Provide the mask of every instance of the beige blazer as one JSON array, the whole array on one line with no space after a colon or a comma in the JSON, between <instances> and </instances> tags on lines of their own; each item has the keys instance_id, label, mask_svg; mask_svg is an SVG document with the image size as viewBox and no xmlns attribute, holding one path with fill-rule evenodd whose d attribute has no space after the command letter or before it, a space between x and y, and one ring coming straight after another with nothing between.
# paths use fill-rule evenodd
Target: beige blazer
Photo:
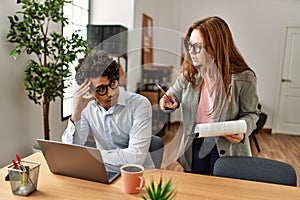
<instances>
[{"instance_id":1,"label":"beige blazer","mask_svg":"<svg viewBox=\"0 0 300 200\"><path fill-rule=\"evenodd\" d=\"M239 155L244 156L251 156L251 152L249 140L249 136L256 127L256 123L258 119L257 104L258 106L258 99L256 87L256 78L253 72L248 70L241 73L232 75L230 94L229 100L225 104L229 105L223 112L224 117L221 121L225 121L242 119L246 121L247 127L247 131L244 139L241 143L233 144L223 137L216 137L216 142L220 157L225 156ZM174 94L180 103L182 123L183 134L178 157L178 160L185 170L189 171L191 170L192 154L192 142L195 137L190 135L194 132L195 122L201 89L195 90L186 80L182 74L176 79L173 85L169 88L168 93ZM201 82L200 74L198 74L197 82Z\"/></svg>"}]
</instances>

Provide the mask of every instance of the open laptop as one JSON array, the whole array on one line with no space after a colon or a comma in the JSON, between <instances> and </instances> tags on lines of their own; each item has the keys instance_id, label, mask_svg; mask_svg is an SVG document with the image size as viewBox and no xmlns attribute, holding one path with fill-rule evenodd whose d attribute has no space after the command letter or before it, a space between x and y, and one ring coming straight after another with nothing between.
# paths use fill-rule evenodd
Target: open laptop
<instances>
[{"instance_id":1,"label":"open laptop","mask_svg":"<svg viewBox=\"0 0 300 200\"><path fill-rule=\"evenodd\" d=\"M67 144L55 141L40 139L36 139L41 148L44 156L51 172L57 174L78 178L86 180L94 181L108 184L112 183L120 174L120 172L107 171L102 159L100 151L98 149L89 147L71 144Z\"/></svg>"}]
</instances>

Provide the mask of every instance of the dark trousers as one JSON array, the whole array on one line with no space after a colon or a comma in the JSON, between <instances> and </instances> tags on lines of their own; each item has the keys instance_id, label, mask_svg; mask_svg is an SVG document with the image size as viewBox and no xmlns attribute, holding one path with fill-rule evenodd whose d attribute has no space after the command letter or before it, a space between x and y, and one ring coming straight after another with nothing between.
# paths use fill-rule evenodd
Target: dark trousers
<instances>
[{"instance_id":1,"label":"dark trousers","mask_svg":"<svg viewBox=\"0 0 300 200\"><path fill-rule=\"evenodd\" d=\"M193 142L193 146L192 165L191 173L202 174L207 175L211 175L213 171L213 167L215 162L219 157L219 155L217 147L215 143L215 139L212 137L208 138L195 138Z\"/></svg>"}]
</instances>

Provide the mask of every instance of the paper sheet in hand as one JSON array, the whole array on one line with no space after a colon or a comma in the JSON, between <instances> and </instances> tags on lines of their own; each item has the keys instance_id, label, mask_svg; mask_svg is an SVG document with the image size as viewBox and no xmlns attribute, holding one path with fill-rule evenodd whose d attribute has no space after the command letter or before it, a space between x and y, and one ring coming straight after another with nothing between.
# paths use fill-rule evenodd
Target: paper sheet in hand
<instances>
[{"instance_id":1,"label":"paper sheet in hand","mask_svg":"<svg viewBox=\"0 0 300 200\"><path fill-rule=\"evenodd\" d=\"M247 129L247 126L245 121L243 120L235 120L233 121L217 122L213 123L199 124L196 125L194 133L199 133L199 137L221 136L243 133L245 133Z\"/></svg>"}]
</instances>

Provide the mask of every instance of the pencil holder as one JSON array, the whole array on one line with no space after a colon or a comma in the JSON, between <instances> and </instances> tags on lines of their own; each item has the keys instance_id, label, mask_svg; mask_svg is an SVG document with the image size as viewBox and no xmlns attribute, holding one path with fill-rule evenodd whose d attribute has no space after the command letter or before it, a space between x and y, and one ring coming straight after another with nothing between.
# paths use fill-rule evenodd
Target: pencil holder
<instances>
[{"instance_id":1,"label":"pencil holder","mask_svg":"<svg viewBox=\"0 0 300 200\"><path fill-rule=\"evenodd\" d=\"M36 162L28 161L23 160L22 163L24 167L22 168L24 169L16 169L13 164L8 166L9 179L10 181L12 193L15 195L19 195L26 196L33 192L37 189L37 185L39 172L40 163Z\"/></svg>"}]
</instances>

